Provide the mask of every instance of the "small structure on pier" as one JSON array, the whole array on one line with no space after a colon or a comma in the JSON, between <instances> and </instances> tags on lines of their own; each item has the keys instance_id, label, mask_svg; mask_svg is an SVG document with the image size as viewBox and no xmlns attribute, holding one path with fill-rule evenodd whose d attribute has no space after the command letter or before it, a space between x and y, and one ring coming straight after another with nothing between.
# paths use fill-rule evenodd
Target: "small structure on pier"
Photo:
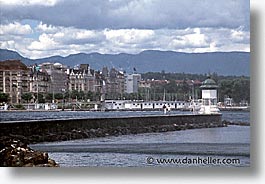
<instances>
[{"instance_id":1,"label":"small structure on pier","mask_svg":"<svg viewBox=\"0 0 265 184\"><path fill-rule=\"evenodd\" d=\"M218 86L214 80L209 77L201 84L203 85L199 87L202 89L202 103L201 107L199 111L199 114L214 114L219 113L219 110L217 106L217 92Z\"/></svg>"}]
</instances>

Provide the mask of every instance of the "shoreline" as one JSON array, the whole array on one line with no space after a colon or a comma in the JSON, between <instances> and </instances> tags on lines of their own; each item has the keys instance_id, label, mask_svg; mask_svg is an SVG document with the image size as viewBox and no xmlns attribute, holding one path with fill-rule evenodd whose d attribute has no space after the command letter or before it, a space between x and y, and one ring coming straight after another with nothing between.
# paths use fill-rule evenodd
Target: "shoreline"
<instances>
[{"instance_id":1,"label":"shoreline","mask_svg":"<svg viewBox=\"0 0 265 184\"><path fill-rule=\"evenodd\" d=\"M136 111L140 111L144 112L155 111L163 111L163 109L96 109L98 110L92 109L53 109L49 110L41 109L10 109L6 110L0 110L0 112L117 112ZM220 112L225 111L237 111L250 112L250 106L236 106L232 107L218 107L220 111ZM181 109L172 109L172 111L183 111L187 112L188 111L192 112L192 109L183 108Z\"/></svg>"}]
</instances>

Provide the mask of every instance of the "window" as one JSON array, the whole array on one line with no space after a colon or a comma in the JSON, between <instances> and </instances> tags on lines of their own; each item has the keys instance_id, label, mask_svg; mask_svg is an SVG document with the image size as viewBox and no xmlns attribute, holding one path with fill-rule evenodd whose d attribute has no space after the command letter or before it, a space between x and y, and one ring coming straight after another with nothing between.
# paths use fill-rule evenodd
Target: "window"
<instances>
[{"instance_id":1,"label":"window","mask_svg":"<svg viewBox=\"0 0 265 184\"><path fill-rule=\"evenodd\" d=\"M210 100L211 104L212 105L216 105L217 104L217 100L216 99L212 99Z\"/></svg>"},{"instance_id":2,"label":"window","mask_svg":"<svg viewBox=\"0 0 265 184\"><path fill-rule=\"evenodd\" d=\"M209 103L209 99L203 99L203 105L207 105L208 107Z\"/></svg>"}]
</instances>

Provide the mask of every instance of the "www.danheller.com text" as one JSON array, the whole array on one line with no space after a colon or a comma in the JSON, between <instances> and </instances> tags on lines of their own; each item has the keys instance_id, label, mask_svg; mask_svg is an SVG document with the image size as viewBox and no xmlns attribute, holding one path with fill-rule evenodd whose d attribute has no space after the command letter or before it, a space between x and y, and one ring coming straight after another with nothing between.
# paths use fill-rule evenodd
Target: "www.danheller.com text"
<instances>
[{"instance_id":1,"label":"www.danheller.com text","mask_svg":"<svg viewBox=\"0 0 265 184\"><path fill-rule=\"evenodd\" d=\"M238 158L215 158L210 156L206 157L186 157L188 156L181 158L159 158L151 157L152 156L146 158L147 165L148 164L156 164L161 165L167 164L186 165L239 165L240 163L240 159Z\"/></svg>"}]
</instances>

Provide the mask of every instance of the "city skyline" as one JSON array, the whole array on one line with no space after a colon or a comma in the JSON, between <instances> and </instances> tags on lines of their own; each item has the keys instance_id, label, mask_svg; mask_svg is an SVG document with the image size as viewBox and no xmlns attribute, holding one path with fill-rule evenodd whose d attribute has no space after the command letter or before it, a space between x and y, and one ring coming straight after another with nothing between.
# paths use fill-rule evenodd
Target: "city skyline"
<instances>
[{"instance_id":1,"label":"city skyline","mask_svg":"<svg viewBox=\"0 0 265 184\"><path fill-rule=\"evenodd\" d=\"M8 1L0 0L1 6L0 23L0 48L12 50L16 51L22 55L32 59L41 58L56 55L66 56L70 54L98 52L104 54L129 53L133 54L138 53L144 50L167 50L192 53L209 52L218 52L241 51L250 52L250 13L249 0L217 1L208 0L204 1L187 0L185 1L162 1L158 0L154 1L142 1L130 0L122 1L118 0L100 1L68 1L60 0L38 1L27 0L21 1Z\"/></svg>"}]
</instances>

